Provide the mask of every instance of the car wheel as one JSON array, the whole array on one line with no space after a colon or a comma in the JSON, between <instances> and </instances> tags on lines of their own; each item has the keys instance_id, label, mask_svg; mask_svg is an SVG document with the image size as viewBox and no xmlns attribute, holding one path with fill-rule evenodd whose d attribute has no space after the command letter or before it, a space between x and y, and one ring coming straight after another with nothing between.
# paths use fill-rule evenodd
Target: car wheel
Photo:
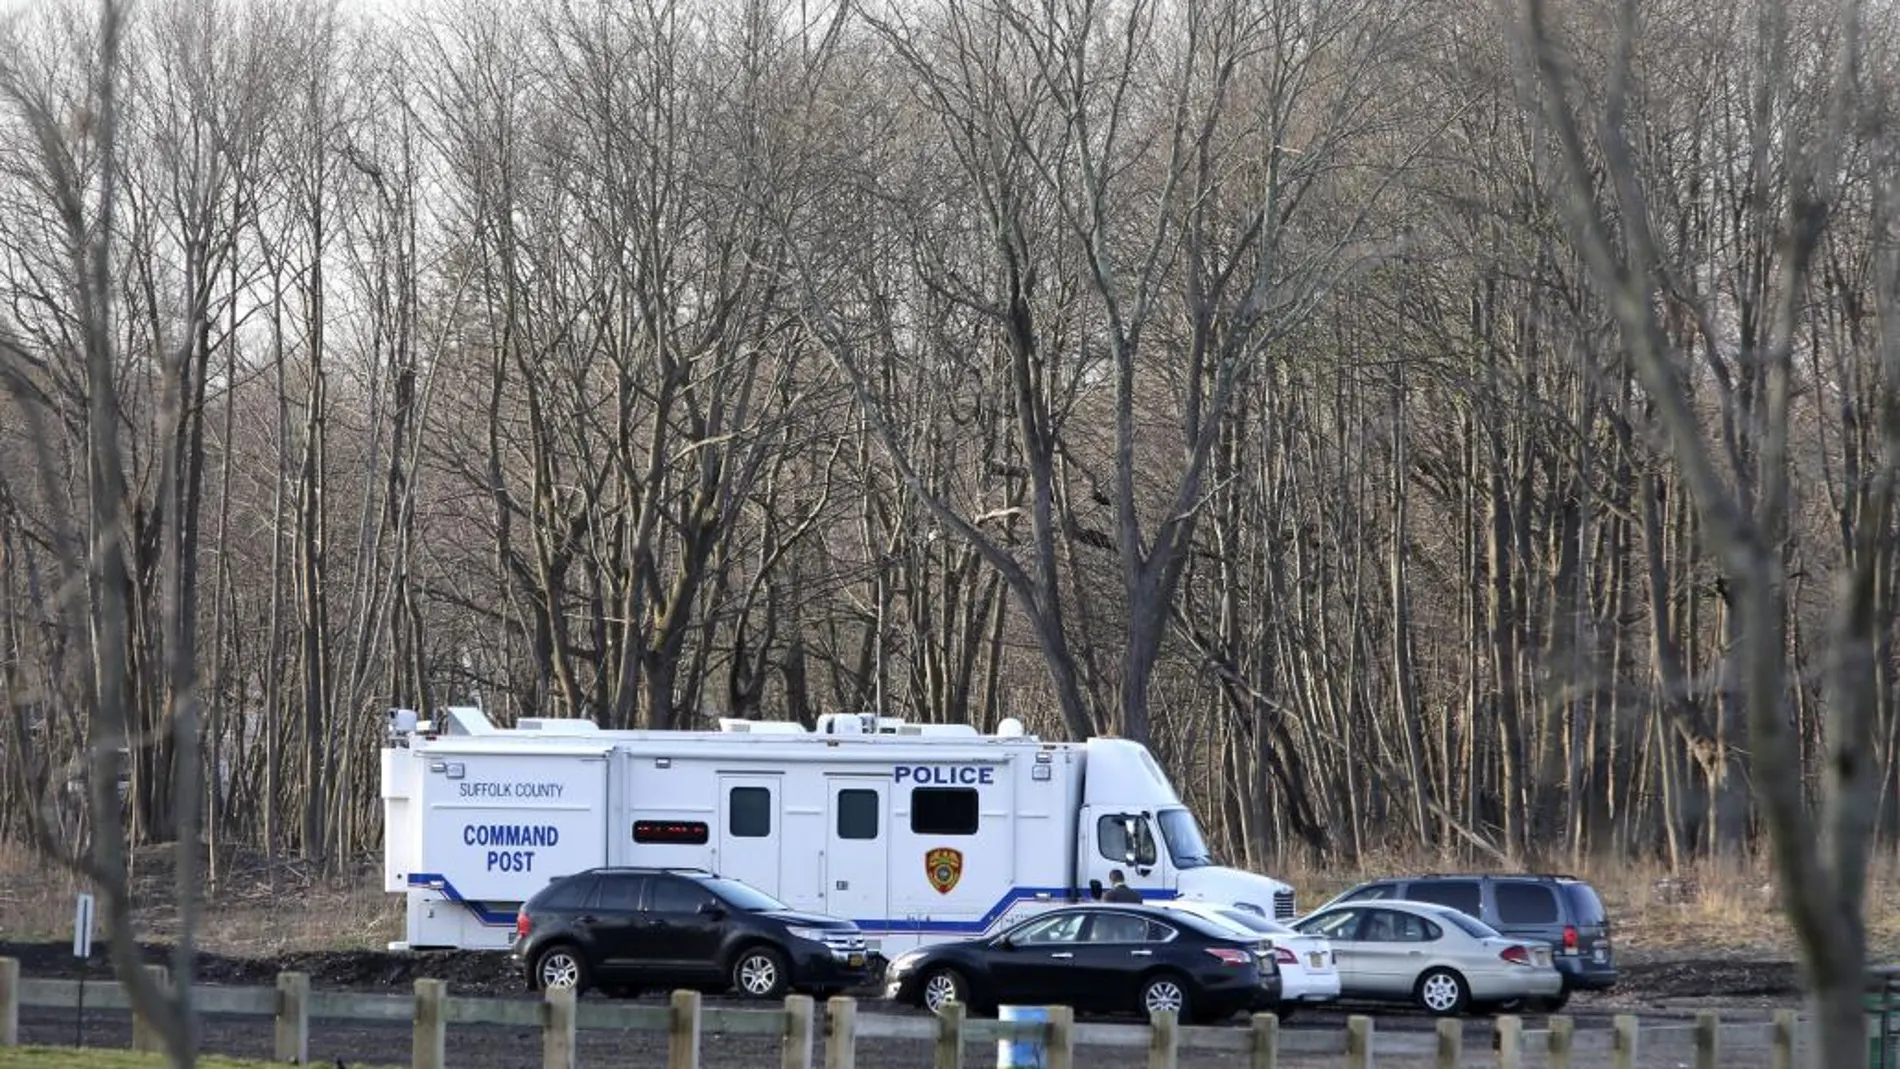
<instances>
[{"instance_id":1,"label":"car wheel","mask_svg":"<svg viewBox=\"0 0 1900 1069\"><path fill-rule=\"evenodd\" d=\"M735 958L731 975L733 987L744 997L759 999L772 999L781 997L789 985L788 969L784 955L772 947L762 945L745 948Z\"/></svg>"},{"instance_id":2,"label":"car wheel","mask_svg":"<svg viewBox=\"0 0 1900 1069\"><path fill-rule=\"evenodd\" d=\"M1178 1020L1189 1018L1192 1010L1186 982L1176 974L1164 973L1149 978L1144 982L1141 992L1141 1009L1151 1015L1157 1011L1166 1010L1174 1012Z\"/></svg>"},{"instance_id":3,"label":"car wheel","mask_svg":"<svg viewBox=\"0 0 1900 1069\"><path fill-rule=\"evenodd\" d=\"M562 989L572 989L578 995L587 988L587 969L584 961L576 948L567 944L558 944L544 950L537 956L534 973L537 988L541 990Z\"/></svg>"},{"instance_id":4,"label":"car wheel","mask_svg":"<svg viewBox=\"0 0 1900 1069\"><path fill-rule=\"evenodd\" d=\"M919 988L919 997L921 1006L932 1013L938 1013L947 1003L954 1002L968 1005L968 985L960 973L950 968L938 968L925 975Z\"/></svg>"},{"instance_id":5,"label":"car wheel","mask_svg":"<svg viewBox=\"0 0 1900 1069\"><path fill-rule=\"evenodd\" d=\"M1419 979L1415 988L1415 997L1420 1006L1436 1016L1452 1016L1462 1013L1469 1003L1469 988L1463 976L1449 969L1437 968L1426 971Z\"/></svg>"}]
</instances>

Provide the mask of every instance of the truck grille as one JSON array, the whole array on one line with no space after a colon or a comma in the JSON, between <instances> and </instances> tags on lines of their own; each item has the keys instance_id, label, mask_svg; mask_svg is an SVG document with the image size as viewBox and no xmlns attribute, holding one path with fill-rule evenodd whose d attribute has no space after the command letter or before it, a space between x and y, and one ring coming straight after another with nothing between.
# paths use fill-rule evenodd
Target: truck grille
<instances>
[{"instance_id":1,"label":"truck grille","mask_svg":"<svg viewBox=\"0 0 1900 1069\"><path fill-rule=\"evenodd\" d=\"M1276 893L1274 897L1274 913L1276 919L1288 919L1295 916L1295 897L1293 892L1289 890Z\"/></svg>"}]
</instances>

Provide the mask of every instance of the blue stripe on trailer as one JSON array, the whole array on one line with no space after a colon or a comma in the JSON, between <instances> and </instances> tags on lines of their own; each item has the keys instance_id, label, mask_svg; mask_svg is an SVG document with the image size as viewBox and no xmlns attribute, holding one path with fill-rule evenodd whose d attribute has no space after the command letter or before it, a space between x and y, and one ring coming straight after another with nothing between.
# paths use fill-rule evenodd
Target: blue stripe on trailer
<instances>
[{"instance_id":1,"label":"blue stripe on trailer","mask_svg":"<svg viewBox=\"0 0 1900 1069\"><path fill-rule=\"evenodd\" d=\"M434 873L410 873L406 881L410 887L440 890L448 900L466 907L483 925L512 927L516 921L517 911L512 909L505 912L499 912L487 909L481 902L464 898L445 875Z\"/></svg>"}]
</instances>

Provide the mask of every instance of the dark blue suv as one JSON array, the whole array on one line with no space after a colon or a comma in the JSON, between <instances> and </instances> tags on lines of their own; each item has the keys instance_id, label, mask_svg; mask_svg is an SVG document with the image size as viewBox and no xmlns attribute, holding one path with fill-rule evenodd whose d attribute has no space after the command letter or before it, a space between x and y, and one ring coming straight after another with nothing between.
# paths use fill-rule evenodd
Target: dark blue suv
<instances>
[{"instance_id":1,"label":"dark blue suv","mask_svg":"<svg viewBox=\"0 0 1900 1069\"><path fill-rule=\"evenodd\" d=\"M1562 1007L1573 990L1595 991L1612 989L1618 978L1612 946L1610 921L1598 895L1588 883L1571 876L1520 874L1436 874L1369 881L1351 888L1327 904L1391 898L1447 905L1484 922L1508 937L1540 940L1552 946L1554 963L1566 980L1562 994L1539 1008L1551 1011Z\"/></svg>"},{"instance_id":2,"label":"dark blue suv","mask_svg":"<svg viewBox=\"0 0 1900 1069\"><path fill-rule=\"evenodd\" d=\"M750 885L701 870L638 868L599 868L556 879L520 907L512 957L524 969L531 988L572 987L578 993L593 986L629 998L647 989L681 986L731 988L748 997L770 1000L793 988L825 996L868 981L867 943L858 927L849 920L799 912Z\"/></svg>"}]
</instances>

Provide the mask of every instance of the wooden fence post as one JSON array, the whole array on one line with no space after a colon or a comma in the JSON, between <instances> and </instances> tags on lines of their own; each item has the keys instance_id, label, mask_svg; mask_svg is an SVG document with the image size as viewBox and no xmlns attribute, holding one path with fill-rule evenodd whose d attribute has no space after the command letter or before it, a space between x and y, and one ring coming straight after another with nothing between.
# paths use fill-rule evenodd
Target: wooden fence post
<instances>
[{"instance_id":1,"label":"wooden fence post","mask_svg":"<svg viewBox=\"0 0 1900 1069\"><path fill-rule=\"evenodd\" d=\"M1798 1026L1797 1010L1784 1008L1775 1011L1771 1032L1771 1044L1770 1069L1794 1069ZM0 1037L0 1046L5 1041Z\"/></svg>"},{"instance_id":2,"label":"wooden fence post","mask_svg":"<svg viewBox=\"0 0 1900 1069\"><path fill-rule=\"evenodd\" d=\"M18 1018L20 962L13 958L0 958L0 1047L18 1046Z\"/></svg>"},{"instance_id":3,"label":"wooden fence post","mask_svg":"<svg viewBox=\"0 0 1900 1069\"><path fill-rule=\"evenodd\" d=\"M681 989L671 993L667 1069L699 1069L699 1045L701 1026L701 996L697 990Z\"/></svg>"},{"instance_id":4,"label":"wooden fence post","mask_svg":"<svg viewBox=\"0 0 1900 1069\"><path fill-rule=\"evenodd\" d=\"M936 1033L934 1051L934 1069L960 1069L962 1050L962 1030L966 1010L961 1002L949 1001L936 1012Z\"/></svg>"},{"instance_id":5,"label":"wooden fence post","mask_svg":"<svg viewBox=\"0 0 1900 1069\"><path fill-rule=\"evenodd\" d=\"M446 1069L446 1036L447 982L439 979L419 978L414 981L415 1008L413 1019L412 1069Z\"/></svg>"},{"instance_id":6,"label":"wooden fence post","mask_svg":"<svg viewBox=\"0 0 1900 1069\"><path fill-rule=\"evenodd\" d=\"M1717 1014L1713 1011L1704 1010L1697 1013L1694 1027L1695 1061L1696 1069L1718 1069L1718 1056L1719 1046L1718 1035L1719 1019Z\"/></svg>"},{"instance_id":7,"label":"wooden fence post","mask_svg":"<svg viewBox=\"0 0 1900 1069\"><path fill-rule=\"evenodd\" d=\"M1496 1022L1495 1039L1497 1059L1496 1063L1499 1069L1522 1069L1522 1018L1512 1015L1498 1017Z\"/></svg>"},{"instance_id":8,"label":"wooden fence post","mask_svg":"<svg viewBox=\"0 0 1900 1069\"><path fill-rule=\"evenodd\" d=\"M811 1069L814 1005L813 997L802 994L793 994L786 997L784 1025L782 1036L781 1069Z\"/></svg>"},{"instance_id":9,"label":"wooden fence post","mask_svg":"<svg viewBox=\"0 0 1900 1069\"><path fill-rule=\"evenodd\" d=\"M1347 1069L1373 1069L1374 1024L1371 1017L1363 1015L1350 1015L1347 1020L1347 1040L1346 1063Z\"/></svg>"},{"instance_id":10,"label":"wooden fence post","mask_svg":"<svg viewBox=\"0 0 1900 1069\"><path fill-rule=\"evenodd\" d=\"M1158 1010L1150 1012L1150 1038L1148 1060L1148 1069L1177 1069L1178 1047L1178 1016L1174 1010Z\"/></svg>"},{"instance_id":11,"label":"wooden fence post","mask_svg":"<svg viewBox=\"0 0 1900 1069\"><path fill-rule=\"evenodd\" d=\"M274 1026L274 1061L302 1065L308 1061L308 1001L310 986L308 974L297 972L283 972L278 974L276 982L277 1005Z\"/></svg>"},{"instance_id":12,"label":"wooden fence post","mask_svg":"<svg viewBox=\"0 0 1900 1069\"><path fill-rule=\"evenodd\" d=\"M1437 1023L1436 1069L1461 1069L1463 1053L1463 1026L1461 1021L1449 1018L1440 1018Z\"/></svg>"},{"instance_id":13,"label":"wooden fence post","mask_svg":"<svg viewBox=\"0 0 1900 1069\"><path fill-rule=\"evenodd\" d=\"M1276 1013L1255 1013L1251 1019L1251 1052L1250 1069L1277 1069L1278 1064L1280 1019Z\"/></svg>"},{"instance_id":14,"label":"wooden fence post","mask_svg":"<svg viewBox=\"0 0 1900 1069\"><path fill-rule=\"evenodd\" d=\"M162 1035L157 1025L135 1009L133 1014L131 1046L134 1051L157 1052L163 1049ZM161 997L166 996L169 985L169 971L164 965L145 965L143 969L148 979L156 986Z\"/></svg>"},{"instance_id":15,"label":"wooden fence post","mask_svg":"<svg viewBox=\"0 0 1900 1069\"><path fill-rule=\"evenodd\" d=\"M1633 1015L1616 1015L1613 1021L1614 1034L1612 1052L1612 1069L1635 1069L1638 1045L1639 1027L1638 1018Z\"/></svg>"},{"instance_id":16,"label":"wooden fence post","mask_svg":"<svg viewBox=\"0 0 1900 1069\"><path fill-rule=\"evenodd\" d=\"M855 1053L857 1002L853 997L835 996L827 1001L825 1060L826 1069L855 1069Z\"/></svg>"},{"instance_id":17,"label":"wooden fence post","mask_svg":"<svg viewBox=\"0 0 1900 1069\"><path fill-rule=\"evenodd\" d=\"M1571 1058L1574 1035L1574 1023L1571 1017L1552 1015L1548 1021L1548 1069L1571 1069Z\"/></svg>"},{"instance_id":18,"label":"wooden fence post","mask_svg":"<svg viewBox=\"0 0 1900 1069\"><path fill-rule=\"evenodd\" d=\"M543 1032L543 1069L575 1069L577 1062L576 1043L576 993L572 987L547 988L541 1007L541 1020Z\"/></svg>"},{"instance_id":19,"label":"wooden fence post","mask_svg":"<svg viewBox=\"0 0 1900 1069\"><path fill-rule=\"evenodd\" d=\"M1051 1006L1046 1009L1047 1018L1046 1041L1046 1064L1049 1069L1074 1069L1074 1010L1068 1006Z\"/></svg>"}]
</instances>

